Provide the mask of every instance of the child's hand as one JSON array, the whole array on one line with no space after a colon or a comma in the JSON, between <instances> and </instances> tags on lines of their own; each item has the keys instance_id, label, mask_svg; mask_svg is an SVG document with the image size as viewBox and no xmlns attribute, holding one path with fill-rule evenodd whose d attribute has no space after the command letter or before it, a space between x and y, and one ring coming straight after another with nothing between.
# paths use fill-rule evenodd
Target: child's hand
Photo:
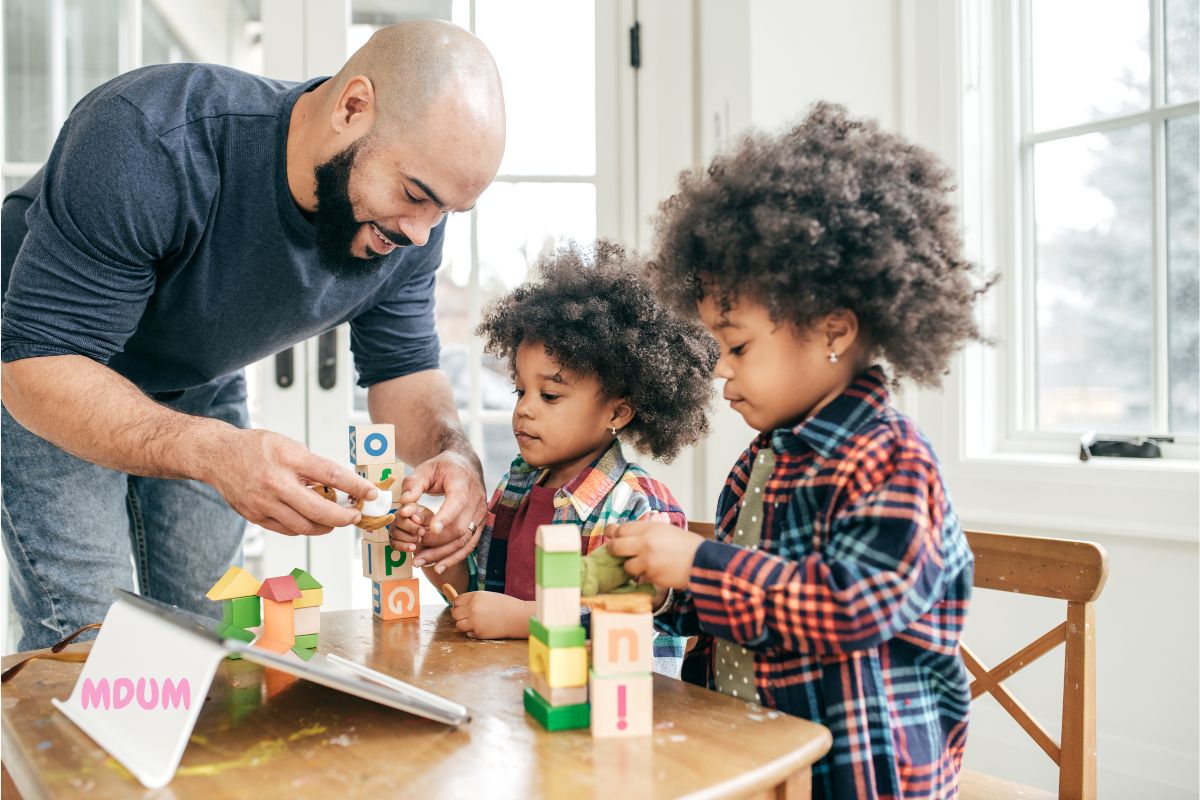
<instances>
[{"instance_id":1,"label":"child's hand","mask_svg":"<svg viewBox=\"0 0 1200 800\"><path fill-rule=\"evenodd\" d=\"M688 585L696 551L704 540L701 536L663 522L633 522L617 525L610 525L606 528L607 546L613 555L628 558L624 565L626 571L642 582L647 582L661 588L685 589Z\"/></svg>"},{"instance_id":2,"label":"child's hand","mask_svg":"<svg viewBox=\"0 0 1200 800\"><path fill-rule=\"evenodd\" d=\"M398 510L389 532L392 547L396 549L411 552L415 551L422 538L428 530L427 526L434 516L434 512L420 504L407 504Z\"/></svg>"},{"instance_id":3,"label":"child's hand","mask_svg":"<svg viewBox=\"0 0 1200 800\"><path fill-rule=\"evenodd\" d=\"M535 612L535 603L520 600L500 592L477 592L462 593L452 604L452 613L457 629L471 637L479 639L524 638L528 635L528 620Z\"/></svg>"}]
</instances>

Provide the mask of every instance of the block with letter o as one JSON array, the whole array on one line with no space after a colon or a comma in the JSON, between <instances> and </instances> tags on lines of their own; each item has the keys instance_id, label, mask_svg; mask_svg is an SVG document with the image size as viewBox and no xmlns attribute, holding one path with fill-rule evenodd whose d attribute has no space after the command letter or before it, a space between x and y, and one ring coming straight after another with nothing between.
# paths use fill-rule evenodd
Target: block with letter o
<instances>
[{"instance_id":1,"label":"block with letter o","mask_svg":"<svg viewBox=\"0 0 1200 800\"><path fill-rule=\"evenodd\" d=\"M394 426L390 424L380 424L376 425L349 425L349 451L350 463L355 466L377 464L391 465L396 461L394 445L395 435Z\"/></svg>"}]
</instances>

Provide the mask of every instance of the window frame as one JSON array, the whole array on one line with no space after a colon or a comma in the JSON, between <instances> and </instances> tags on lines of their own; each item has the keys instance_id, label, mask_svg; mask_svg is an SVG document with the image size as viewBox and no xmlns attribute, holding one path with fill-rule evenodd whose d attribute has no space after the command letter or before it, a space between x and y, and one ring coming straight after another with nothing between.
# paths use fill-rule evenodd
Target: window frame
<instances>
[{"instance_id":1,"label":"window frame","mask_svg":"<svg viewBox=\"0 0 1200 800\"><path fill-rule=\"evenodd\" d=\"M993 291L1004 296L997 319L1010 341L997 346L1003 354L1004 390L995 401L1000 418L994 421L999 450L1011 453L1069 454L1077 451L1081 431L1069 433L1037 429L1037 279L1034 162L1034 149L1041 144L1148 123L1151 149L1153 301L1152 430L1103 429L1101 434L1168 435L1168 285L1166 197L1166 122L1200 112L1200 102L1166 103L1164 0L1145 0L1150 5L1150 109L1137 112L1103 117L1094 121L1038 131L1033 130L1032 5L1033 0L997 0L991 26L994 76L998 79L983 102L992 106L994 117L993 176L1012 175L1012 181L994 181L994 236L1008 241L1007 258L992 263L1013 265ZM1162 445L1164 458L1194 460L1200 453L1200 436L1194 433L1174 433L1175 442Z\"/></svg>"}]
</instances>

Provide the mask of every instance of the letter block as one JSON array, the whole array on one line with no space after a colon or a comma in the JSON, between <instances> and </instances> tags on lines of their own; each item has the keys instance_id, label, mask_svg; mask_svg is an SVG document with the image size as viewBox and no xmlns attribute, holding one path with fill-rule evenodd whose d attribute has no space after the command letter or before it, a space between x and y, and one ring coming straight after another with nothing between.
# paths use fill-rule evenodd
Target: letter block
<instances>
[{"instance_id":1,"label":"letter block","mask_svg":"<svg viewBox=\"0 0 1200 800\"><path fill-rule=\"evenodd\" d=\"M420 612L419 591L419 581L415 578L410 579L382 582L373 582L372 587L373 611L376 616L384 620L418 617Z\"/></svg>"},{"instance_id":2,"label":"letter block","mask_svg":"<svg viewBox=\"0 0 1200 800\"><path fill-rule=\"evenodd\" d=\"M389 544L378 542L371 542L364 539L362 543L362 562L363 576L378 582L413 578L413 568L407 551L393 549Z\"/></svg>"},{"instance_id":3,"label":"letter block","mask_svg":"<svg viewBox=\"0 0 1200 800\"><path fill-rule=\"evenodd\" d=\"M582 647L551 648L536 638L530 637L529 642L529 668L532 673L543 675L548 685L554 688L586 686L588 668L587 649Z\"/></svg>"},{"instance_id":4,"label":"letter block","mask_svg":"<svg viewBox=\"0 0 1200 800\"><path fill-rule=\"evenodd\" d=\"M524 692L524 708L532 717L548 731L559 731L587 727L589 723L589 707L587 703L569 706L551 706L530 687L525 687Z\"/></svg>"},{"instance_id":5,"label":"letter block","mask_svg":"<svg viewBox=\"0 0 1200 800\"><path fill-rule=\"evenodd\" d=\"M350 463L355 466L378 464L392 465L396 461L394 449L395 434L393 424L379 424L377 425L349 425L349 447Z\"/></svg>"},{"instance_id":6,"label":"letter block","mask_svg":"<svg viewBox=\"0 0 1200 800\"><path fill-rule=\"evenodd\" d=\"M616 613L593 608L591 625L593 671L598 675L605 676L638 673L648 673L652 672L653 628L652 614Z\"/></svg>"},{"instance_id":7,"label":"letter block","mask_svg":"<svg viewBox=\"0 0 1200 800\"><path fill-rule=\"evenodd\" d=\"M573 552L547 552L539 548L535 548L535 585L545 588L579 587L581 579L582 557L578 548Z\"/></svg>"},{"instance_id":8,"label":"letter block","mask_svg":"<svg viewBox=\"0 0 1200 800\"><path fill-rule=\"evenodd\" d=\"M535 589L536 617L546 627L578 624L580 619L580 588L576 587L546 588L537 585Z\"/></svg>"},{"instance_id":9,"label":"letter block","mask_svg":"<svg viewBox=\"0 0 1200 800\"><path fill-rule=\"evenodd\" d=\"M589 689L591 709L591 732L595 738L650 736L653 730L653 679L650 673L634 675L600 676L592 670L590 674Z\"/></svg>"},{"instance_id":10,"label":"letter block","mask_svg":"<svg viewBox=\"0 0 1200 800\"><path fill-rule=\"evenodd\" d=\"M389 478L396 478L389 490L394 500L398 500L401 493L401 488L405 474L403 462L393 462L391 463L382 463L360 464L355 467L355 471L358 475L375 484L379 483Z\"/></svg>"}]
</instances>

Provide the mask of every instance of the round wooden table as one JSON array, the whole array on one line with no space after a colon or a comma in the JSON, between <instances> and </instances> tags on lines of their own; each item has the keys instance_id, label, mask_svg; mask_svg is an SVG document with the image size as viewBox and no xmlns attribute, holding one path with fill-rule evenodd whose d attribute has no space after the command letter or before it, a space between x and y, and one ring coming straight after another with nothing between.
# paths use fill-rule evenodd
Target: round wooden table
<instances>
[{"instance_id":1,"label":"round wooden table","mask_svg":"<svg viewBox=\"0 0 1200 800\"><path fill-rule=\"evenodd\" d=\"M456 729L341 694L244 661L223 661L174 780L164 790L148 791L49 704L49 697L66 698L72 689L82 665L47 661L33 662L2 691L6 798L13 779L25 797L154 798L388 798L402 796L448 799L605 798L745 797L808 798L811 765L828 751L831 734L821 726L657 675L654 679L654 733L648 738L594 740L587 730L548 733L523 713L522 692L528 674L526 641L473 641L456 632L446 607L425 606L419 619L381 622L365 610L323 614L319 651L336 653L466 705L473 720ZM20 657L5 657L5 667Z\"/></svg>"}]
</instances>

